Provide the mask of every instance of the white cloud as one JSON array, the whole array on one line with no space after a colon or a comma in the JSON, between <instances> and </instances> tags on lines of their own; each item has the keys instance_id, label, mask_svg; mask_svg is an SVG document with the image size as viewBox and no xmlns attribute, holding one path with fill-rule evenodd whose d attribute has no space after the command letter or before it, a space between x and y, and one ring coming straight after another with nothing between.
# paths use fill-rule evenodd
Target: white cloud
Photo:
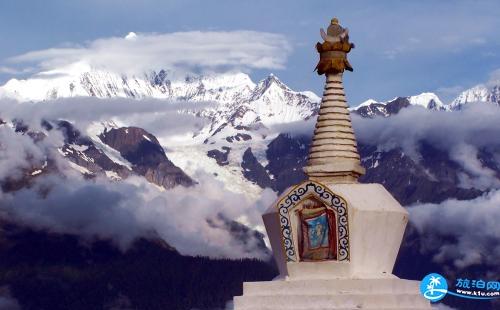
<instances>
[{"instance_id":1,"label":"white cloud","mask_svg":"<svg viewBox=\"0 0 500 310\"><path fill-rule=\"evenodd\" d=\"M94 122L107 121L112 120L119 123L140 127L156 135L168 135L197 131L206 124L206 119L191 114L178 112L182 110L196 111L207 107L210 103L200 102L175 102L153 99L144 99L138 100L123 98L108 99L104 100L93 97L81 97L77 98L65 98L43 102L27 102L19 105L16 101L5 99L0 100L1 117L6 120L21 119L30 125L33 130L41 130L41 120L55 120L62 119L70 121L78 128L85 131L88 126Z\"/></svg>"},{"instance_id":2,"label":"white cloud","mask_svg":"<svg viewBox=\"0 0 500 310\"><path fill-rule=\"evenodd\" d=\"M39 177L33 187L12 193L2 193L0 210L7 214L9 218L36 228L46 229L53 232L77 234L87 239L102 238L112 239L125 249L138 237L160 237L184 255L199 255L215 257L240 258L244 257L265 258L265 251L259 247L258 239L251 237L247 240L238 240L226 229L212 225L209 220L223 226L217 215L221 214L228 219L235 219L244 215L250 224L256 226L260 224L260 209L254 207L254 202L250 201L243 195L221 190L224 186L209 176L198 179L199 184L190 188L179 187L163 192L142 178L132 177L120 182L114 182L101 178L90 181L74 174L67 173L64 177L59 176ZM42 190L51 189L42 196ZM258 205L271 203L267 201Z\"/></svg>"},{"instance_id":3,"label":"white cloud","mask_svg":"<svg viewBox=\"0 0 500 310\"><path fill-rule=\"evenodd\" d=\"M282 133L286 133L295 136L311 135L313 133L316 123L316 118L315 116L303 121L298 121L287 123L278 124L274 125L270 128L273 133L277 134Z\"/></svg>"},{"instance_id":4,"label":"white cloud","mask_svg":"<svg viewBox=\"0 0 500 310\"><path fill-rule=\"evenodd\" d=\"M401 110L398 114L388 118L378 117L371 119L363 118L357 115L353 115L353 125L359 142L368 145L375 145L382 149L392 149L400 146L405 153L418 161L420 157L419 150L420 143L425 142L449 154L451 159L458 163L468 173L468 179L464 178L461 185L466 187L489 188L499 188L499 181L494 172L484 166L478 159L478 150L485 148L493 151L500 146L500 121L500 108L492 104L474 104L461 111L450 112L438 111L431 111L418 107L412 107Z\"/></svg>"},{"instance_id":5,"label":"white cloud","mask_svg":"<svg viewBox=\"0 0 500 310\"><path fill-rule=\"evenodd\" d=\"M270 33L250 31L232 31L224 32L206 31L191 31L159 34L143 33L130 33L124 38L115 37L98 39L81 46L63 47L58 47L30 52L10 58L7 62L19 64L28 64L38 66L40 71L50 71L71 66L76 63L83 63L101 69L105 69L120 73L142 73L146 70L170 69L176 72L210 71L225 70L279 69L283 68L291 49L291 45L283 35Z\"/></svg>"},{"instance_id":6,"label":"white cloud","mask_svg":"<svg viewBox=\"0 0 500 310\"><path fill-rule=\"evenodd\" d=\"M500 188L500 180L496 177L496 172L489 168L484 166L480 160L477 148L469 144L458 143L459 144L452 146L449 153L452 160L460 164L468 174L464 174L460 176L461 180L459 186L466 188L475 188L483 190L487 190L489 188Z\"/></svg>"},{"instance_id":7,"label":"white cloud","mask_svg":"<svg viewBox=\"0 0 500 310\"><path fill-rule=\"evenodd\" d=\"M7 177L18 178L21 174L23 169L27 169L30 168L32 164L42 165L45 159L43 147L37 146L29 136L17 134L10 128L4 125L0 127L0 179L3 179ZM31 162L28 161L29 158Z\"/></svg>"},{"instance_id":8,"label":"white cloud","mask_svg":"<svg viewBox=\"0 0 500 310\"><path fill-rule=\"evenodd\" d=\"M451 199L438 204L422 204L409 207L410 219L419 232L423 251L434 252L434 260L439 263L452 262L456 268L460 269L473 265L485 265L497 267L500 259L500 227L498 223L500 219L500 190L496 190L472 200L462 201Z\"/></svg>"},{"instance_id":9,"label":"white cloud","mask_svg":"<svg viewBox=\"0 0 500 310\"><path fill-rule=\"evenodd\" d=\"M496 86L500 85L500 68L495 70L490 73L488 83L487 81L487 86Z\"/></svg>"},{"instance_id":10,"label":"white cloud","mask_svg":"<svg viewBox=\"0 0 500 310\"><path fill-rule=\"evenodd\" d=\"M32 67L28 67L21 69L16 68L14 67L4 66L0 66L0 73L13 75L24 74L29 73L33 71L33 69Z\"/></svg>"},{"instance_id":11,"label":"white cloud","mask_svg":"<svg viewBox=\"0 0 500 310\"><path fill-rule=\"evenodd\" d=\"M129 32L125 37L126 40L135 40L137 38L137 34L134 32Z\"/></svg>"},{"instance_id":12,"label":"white cloud","mask_svg":"<svg viewBox=\"0 0 500 310\"><path fill-rule=\"evenodd\" d=\"M0 309L7 310L20 310L21 308L16 300L10 297L0 296Z\"/></svg>"}]
</instances>

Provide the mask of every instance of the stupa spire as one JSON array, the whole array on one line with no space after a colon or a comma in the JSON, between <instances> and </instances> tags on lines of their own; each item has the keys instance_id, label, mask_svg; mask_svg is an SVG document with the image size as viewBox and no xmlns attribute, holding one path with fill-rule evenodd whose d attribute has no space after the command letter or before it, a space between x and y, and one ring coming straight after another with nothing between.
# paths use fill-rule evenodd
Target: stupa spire
<instances>
[{"instance_id":1,"label":"stupa spire","mask_svg":"<svg viewBox=\"0 0 500 310\"><path fill-rule=\"evenodd\" d=\"M316 69L319 75L326 75L326 82L309 156L308 163L304 170L310 179L336 183L356 183L359 176L365 174L365 170L361 165L356 140L352 126L346 98L344 91L342 78L344 70L353 70L347 59L347 54L354 46L349 40L348 29L342 27L334 17L326 33L322 28L320 32L324 42L316 44L316 48L320 55L320 59Z\"/></svg>"},{"instance_id":2,"label":"stupa spire","mask_svg":"<svg viewBox=\"0 0 500 310\"><path fill-rule=\"evenodd\" d=\"M393 269L408 219L408 213L381 184L358 183L357 178L365 172L361 166L342 83L343 70L353 70L345 56L353 46L348 39L347 30L340 26L337 19L333 19L327 32L320 31L325 43L317 43L320 60L317 67L318 73L326 75L326 85L310 152L308 165L304 168L310 178L285 190L270 206L262 216L280 275L272 281L243 283L243 296L234 297L234 310L265 309L300 310L322 309L326 310L345 309L431 309L430 303L419 292L419 281L403 280L392 274Z\"/></svg>"}]
</instances>

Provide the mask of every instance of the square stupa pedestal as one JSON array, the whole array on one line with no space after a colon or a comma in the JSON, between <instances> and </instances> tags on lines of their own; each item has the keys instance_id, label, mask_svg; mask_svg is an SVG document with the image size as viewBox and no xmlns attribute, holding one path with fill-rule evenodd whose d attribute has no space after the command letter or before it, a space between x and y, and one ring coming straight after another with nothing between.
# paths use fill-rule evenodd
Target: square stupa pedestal
<instances>
[{"instance_id":1,"label":"square stupa pedestal","mask_svg":"<svg viewBox=\"0 0 500 310\"><path fill-rule=\"evenodd\" d=\"M328 261L306 262L300 260L290 261L290 257L286 254L283 242L282 227L280 223L279 205L294 189L288 190L265 212L263 218L280 274L274 281L264 282L244 283L242 296L234 297L234 310L301 309L320 310L335 309L431 309L430 304L419 292L419 281L403 280L394 276L392 272L408 219L408 212L379 184L366 184L350 183L342 184L320 184L336 195L343 198L347 205L348 235L348 259L341 261ZM303 196L310 197L311 193Z\"/></svg>"},{"instance_id":2,"label":"square stupa pedestal","mask_svg":"<svg viewBox=\"0 0 500 310\"><path fill-rule=\"evenodd\" d=\"M429 302L418 293L419 282L394 278L392 279L339 279L279 280L264 282L246 282L243 286L243 296L235 296L234 301L234 310L283 310L287 309L302 310L363 309L431 309Z\"/></svg>"}]
</instances>

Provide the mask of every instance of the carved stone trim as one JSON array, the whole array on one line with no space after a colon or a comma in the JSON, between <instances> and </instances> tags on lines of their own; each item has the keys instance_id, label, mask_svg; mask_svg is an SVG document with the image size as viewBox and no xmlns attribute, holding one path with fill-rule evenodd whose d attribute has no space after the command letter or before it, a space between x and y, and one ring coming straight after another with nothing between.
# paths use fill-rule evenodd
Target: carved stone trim
<instances>
[{"instance_id":1,"label":"carved stone trim","mask_svg":"<svg viewBox=\"0 0 500 310\"><path fill-rule=\"evenodd\" d=\"M328 207L332 208L336 212L337 218L338 252L337 261L349 261L349 238L347 202L341 197L332 192L328 187L317 182L308 180L290 190L277 204L282 238L282 243L287 262L299 262L296 250L292 238L292 228L289 210L302 201L312 196L324 203Z\"/></svg>"}]
</instances>

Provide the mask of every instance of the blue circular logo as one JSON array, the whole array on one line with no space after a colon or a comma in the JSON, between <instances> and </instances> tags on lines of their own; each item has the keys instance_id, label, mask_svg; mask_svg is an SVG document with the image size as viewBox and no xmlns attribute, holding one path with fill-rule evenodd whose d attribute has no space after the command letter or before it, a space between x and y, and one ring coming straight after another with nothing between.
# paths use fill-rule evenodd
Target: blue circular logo
<instances>
[{"instance_id":1,"label":"blue circular logo","mask_svg":"<svg viewBox=\"0 0 500 310\"><path fill-rule=\"evenodd\" d=\"M435 273L431 273L424 277L420 284L420 292L424 297L432 302L436 302L444 298L448 291L448 287L446 279L442 275Z\"/></svg>"}]
</instances>

